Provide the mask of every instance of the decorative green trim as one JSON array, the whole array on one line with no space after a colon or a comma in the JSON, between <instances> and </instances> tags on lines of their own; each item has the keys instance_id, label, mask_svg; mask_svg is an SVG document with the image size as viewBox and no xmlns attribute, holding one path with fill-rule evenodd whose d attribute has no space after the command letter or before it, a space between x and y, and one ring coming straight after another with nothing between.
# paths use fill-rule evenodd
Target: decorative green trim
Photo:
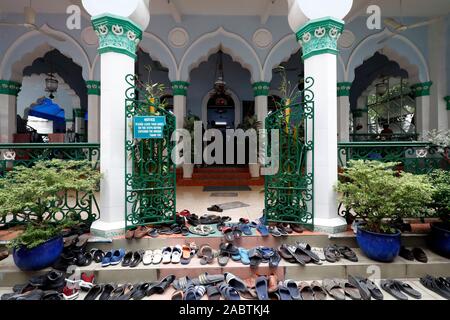
<instances>
[{"instance_id":1,"label":"decorative green trim","mask_svg":"<svg viewBox=\"0 0 450 320\"><path fill-rule=\"evenodd\" d=\"M85 111L83 109L75 108L77 109L73 109L73 112L74 118L84 118L85 114Z\"/></svg>"},{"instance_id":2,"label":"decorative green trim","mask_svg":"<svg viewBox=\"0 0 450 320\"><path fill-rule=\"evenodd\" d=\"M17 82L5 80L0 80L0 94L17 96L21 89L21 84Z\"/></svg>"},{"instance_id":3,"label":"decorative green trim","mask_svg":"<svg viewBox=\"0 0 450 320\"><path fill-rule=\"evenodd\" d=\"M100 96L100 81L98 81L88 80L87 82L86 80L87 94L90 95L96 95Z\"/></svg>"},{"instance_id":4,"label":"decorative green trim","mask_svg":"<svg viewBox=\"0 0 450 320\"><path fill-rule=\"evenodd\" d=\"M412 94L413 92L414 97L429 96L430 94L430 89L433 83L434 82L428 81L430 82L418 83L411 86Z\"/></svg>"},{"instance_id":5,"label":"decorative green trim","mask_svg":"<svg viewBox=\"0 0 450 320\"><path fill-rule=\"evenodd\" d=\"M345 96L349 96L350 94L350 89L352 85L352 83L350 82L340 82L338 83L337 84L337 95L338 97Z\"/></svg>"},{"instance_id":6,"label":"decorative green trim","mask_svg":"<svg viewBox=\"0 0 450 320\"><path fill-rule=\"evenodd\" d=\"M307 59L315 55L329 53L337 55L338 54L337 41L343 30L344 26L344 21L330 17L327 17L319 19L311 20L296 33L297 40L299 41L302 46L303 52L303 60Z\"/></svg>"},{"instance_id":7,"label":"decorative green trim","mask_svg":"<svg viewBox=\"0 0 450 320\"><path fill-rule=\"evenodd\" d=\"M173 81L172 83L171 81L173 93L174 96L187 96L187 90L190 84L189 82L183 81Z\"/></svg>"},{"instance_id":8,"label":"decorative green trim","mask_svg":"<svg viewBox=\"0 0 450 320\"><path fill-rule=\"evenodd\" d=\"M268 96L269 94L270 87L270 83L261 81L262 82L256 82L252 84L253 89L255 98L256 97L259 96Z\"/></svg>"},{"instance_id":9,"label":"decorative green trim","mask_svg":"<svg viewBox=\"0 0 450 320\"><path fill-rule=\"evenodd\" d=\"M142 31L139 26L129 19L108 14L92 17L92 23L93 27L99 39L99 43L98 52L101 54L108 52L114 52L127 55L135 59L137 58L136 53L137 46L142 38Z\"/></svg>"}]
</instances>

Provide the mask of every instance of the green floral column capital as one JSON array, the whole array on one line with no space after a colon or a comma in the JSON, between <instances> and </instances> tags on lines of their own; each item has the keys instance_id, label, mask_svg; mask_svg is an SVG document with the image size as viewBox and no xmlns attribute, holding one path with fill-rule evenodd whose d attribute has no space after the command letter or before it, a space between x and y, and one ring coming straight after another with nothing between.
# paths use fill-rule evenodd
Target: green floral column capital
<instances>
[{"instance_id":1,"label":"green floral column capital","mask_svg":"<svg viewBox=\"0 0 450 320\"><path fill-rule=\"evenodd\" d=\"M189 82L183 81L173 81L172 83L171 81L173 94L175 96L187 96L187 90L190 84Z\"/></svg>"},{"instance_id":2,"label":"green floral column capital","mask_svg":"<svg viewBox=\"0 0 450 320\"><path fill-rule=\"evenodd\" d=\"M311 20L299 30L296 34L297 39L302 46L303 52L303 60L307 59L315 55L329 53L337 55L338 51L337 46L337 41L343 30L344 26L344 21L329 17L319 19Z\"/></svg>"},{"instance_id":3,"label":"green floral column capital","mask_svg":"<svg viewBox=\"0 0 450 320\"><path fill-rule=\"evenodd\" d=\"M87 82L86 80L87 94L90 95L100 95L100 81L98 81L88 80Z\"/></svg>"},{"instance_id":4,"label":"green floral column capital","mask_svg":"<svg viewBox=\"0 0 450 320\"><path fill-rule=\"evenodd\" d=\"M351 82L341 82L337 83L337 96L339 97L344 96L348 96L350 95L350 91L352 84Z\"/></svg>"},{"instance_id":5,"label":"green floral column capital","mask_svg":"<svg viewBox=\"0 0 450 320\"><path fill-rule=\"evenodd\" d=\"M450 95L445 97L444 98L445 102L446 101L447 106L447 110L449 110L450 112Z\"/></svg>"},{"instance_id":6,"label":"green floral column capital","mask_svg":"<svg viewBox=\"0 0 450 320\"><path fill-rule=\"evenodd\" d=\"M92 22L93 27L99 39L99 46L98 51L100 54L108 52L114 52L124 54L136 59L136 50L138 44L142 38L142 31L139 26L132 21L126 18L106 14L93 17Z\"/></svg>"},{"instance_id":7,"label":"green floral column capital","mask_svg":"<svg viewBox=\"0 0 450 320\"><path fill-rule=\"evenodd\" d=\"M256 97L259 96L267 96L269 95L270 87L270 83L260 81L262 82L256 82L252 84L253 89L255 98Z\"/></svg>"},{"instance_id":8,"label":"green floral column capital","mask_svg":"<svg viewBox=\"0 0 450 320\"><path fill-rule=\"evenodd\" d=\"M428 96L430 95L430 89L433 83L430 80L429 82L419 83L415 84L411 86L412 93L413 93L415 97Z\"/></svg>"},{"instance_id":9,"label":"green floral column capital","mask_svg":"<svg viewBox=\"0 0 450 320\"><path fill-rule=\"evenodd\" d=\"M17 96L21 89L21 84L17 82L5 80L0 80L0 94L10 95Z\"/></svg>"}]
</instances>

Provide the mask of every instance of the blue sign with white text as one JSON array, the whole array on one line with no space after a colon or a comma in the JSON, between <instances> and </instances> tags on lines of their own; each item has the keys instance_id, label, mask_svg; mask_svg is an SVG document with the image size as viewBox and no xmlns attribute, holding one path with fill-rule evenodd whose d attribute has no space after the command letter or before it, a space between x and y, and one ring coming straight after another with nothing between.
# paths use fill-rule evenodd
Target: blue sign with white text
<instances>
[{"instance_id":1,"label":"blue sign with white text","mask_svg":"<svg viewBox=\"0 0 450 320\"><path fill-rule=\"evenodd\" d=\"M134 139L163 139L163 133L164 127L166 123L166 116L136 116L133 123L134 133Z\"/></svg>"}]
</instances>

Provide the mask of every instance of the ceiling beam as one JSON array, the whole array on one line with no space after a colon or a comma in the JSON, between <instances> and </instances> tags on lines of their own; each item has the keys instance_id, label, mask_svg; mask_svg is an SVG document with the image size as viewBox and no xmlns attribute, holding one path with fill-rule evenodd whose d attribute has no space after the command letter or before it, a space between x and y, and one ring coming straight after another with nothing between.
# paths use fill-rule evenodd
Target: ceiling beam
<instances>
[{"instance_id":1,"label":"ceiling beam","mask_svg":"<svg viewBox=\"0 0 450 320\"><path fill-rule=\"evenodd\" d=\"M274 7L277 0L267 0L267 2L263 12L262 13L260 19L261 24L265 24L268 20L271 14L272 10L273 6Z\"/></svg>"},{"instance_id":2,"label":"ceiling beam","mask_svg":"<svg viewBox=\"0 0 450 320\"><path fill-rule=\"evenodd\" d=\"M181 23L182 21L182 16L174 0L167 0L167 1L169 8L171 14L176 23Z\"/></svg>"}]
</instances>

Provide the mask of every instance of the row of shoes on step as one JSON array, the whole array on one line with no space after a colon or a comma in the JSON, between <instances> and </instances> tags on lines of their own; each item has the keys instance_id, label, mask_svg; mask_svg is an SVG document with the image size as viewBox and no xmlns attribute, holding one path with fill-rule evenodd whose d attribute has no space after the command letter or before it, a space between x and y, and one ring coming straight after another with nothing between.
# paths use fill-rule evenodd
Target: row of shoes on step
<instances>
[{"instance_id":1,"label":"row of shoes on step","mask_svg":"<svg viewBox=\"0 0 450 320\"><path fill-rule=\"evenodd\" d=\"M160 235L164 235L181 234L186 237L189 233L189 229L186 225L186 219L181 216L176 216L176 220L175 223L168 224L154 225L147 225L135 227L128 229L125 234L125 238L128 240L136 239L140 239L146 236L154 238L158 237Z\"/></svg>"}]
</instances>

